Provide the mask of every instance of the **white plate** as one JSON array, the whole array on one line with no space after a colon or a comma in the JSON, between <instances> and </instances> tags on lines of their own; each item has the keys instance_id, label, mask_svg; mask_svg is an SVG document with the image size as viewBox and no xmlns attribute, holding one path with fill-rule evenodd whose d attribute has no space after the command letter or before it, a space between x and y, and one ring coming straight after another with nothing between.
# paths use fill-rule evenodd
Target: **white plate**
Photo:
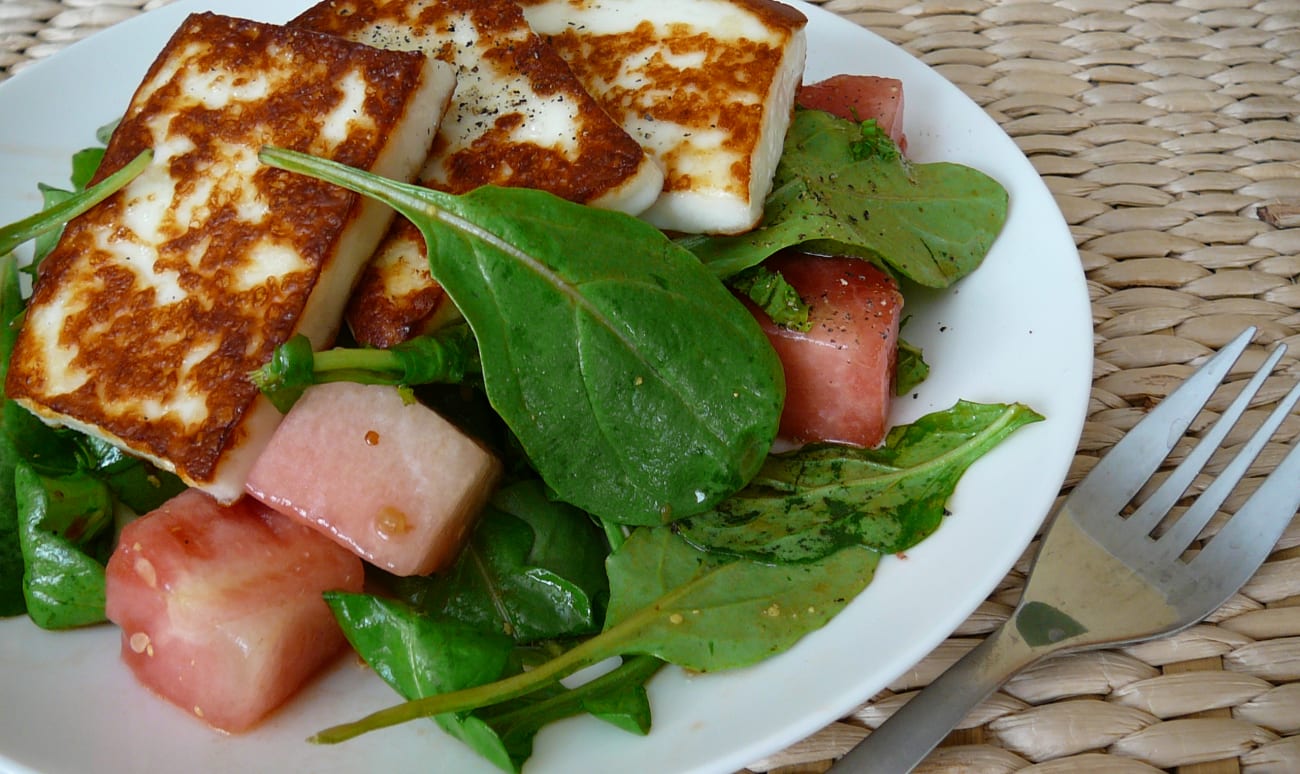
<instances>
[{"instance_id":1,"label":"white plate","mask_svg":"<svg viewBox=\"0 0 1300 774\"><path fill-rule=\"evenodd\" d=\"M904 422L962 399L992 402L1025 401L1048 418L1021 430L969 471L951 502L951 515L936 534L902 558L886 558L874 583L840 616L787 653L745 670L702 677L666 669L650 685L655 730L642 739L586 717L557 724L542 731L527 772L730 772L817 731L884 687L938 644L987 596L1027 545L1063 482L1082 427L1090 385L1092 348L1089 301L1073 240L1045 185L1011 140L958 89L892 44L816 7L800 5L810 18L808 81L847 71L902 78L910 156L922 161L950 159L991 173L1011 191L1009 221L982 269L948 292L911 297L906 337L923 347L934 371L917 395L898 401L897 419ZM255 732L236 737L218 735L140 688L117 660L118 632L109 626L55 634L39 631L25 619L0 621L0 768L48 772L229 771L323 772L490 771L494 770L423 720L339 745L319 748L303 741L312 732L395 703L396 693L350 661L314 684ZM0 224L39 209L36 183L66 181L69 153L92 143L94 128L118 116L159 48L187 12L204 7L235 15L281 22L307 2L282 3L272 17L261 0L181 2L117 25L0 85Z\"/></svg>"}]
</instances>

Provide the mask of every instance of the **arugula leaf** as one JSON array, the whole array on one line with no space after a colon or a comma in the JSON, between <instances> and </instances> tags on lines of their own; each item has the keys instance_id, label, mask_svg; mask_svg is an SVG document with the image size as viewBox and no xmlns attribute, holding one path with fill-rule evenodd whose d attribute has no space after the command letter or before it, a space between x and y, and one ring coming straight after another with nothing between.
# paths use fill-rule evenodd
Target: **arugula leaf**
<instances>
[{"instance_id":1,"label":"arugula leaf","mask_svg":"<svg viewBox=\"0 0 1300 774\"><path fill-rule=\"evenodd\" d=\"M862 126L817 110L798 110L792 123L759 229L737 236L690 236L678 240L719 276L729 276L756 264L783 248L804 244L810 251L831 255L857 255L880 263L896 273L926 287L946 287L977 268L1007 219L1007 192L997 181L974 169L953 163L911 164L875 153L863 154Z\"/></svg>"},{"instance_id":2,"label":"arugula leaf","mask_svg":"<svg viewBox=\"0 0 1300 774\"><path fill-rule=\"evenodd\" d=\"M95 548L95 540L107 530L110 536L113 517L111 494L103 483L88 475L80 474L54 479L42 478L27 464L18 464L15 474L15 487L20 519L20 542L26 566L23 582L27 613L35 624L47 629L64 629L98 623L104 621L106 543Z\"/></svg>"},{"instance_id":3,"label":"arugula leaf","mask_svg":"<svg viewBox=\"0 0 1300 774\"><path fill-rule=\"evenodd\" d=\"M43 210L48 210L67 201L90 185L91 180L101 164L106 148L102 147L90 147L77 152L72 156L72 168L70 176L71 190L66 190L43 184L38 184L38 190L42 193ZM41 261L57 244L63 230L61 227L38 235L34 238L33 259L26 269L33 277Z\"/></svg>"},{"instance_id":4,"label":"arugula leaf","mask_svg":"<svg viewBox=\"0 0 1300 774\"><path fill-rule=\"evenodd\" d=\"M106 147L88 147L73 154L72 161L72 168L70 179L74 191L81 191L89 186L100 166L106 151ZM108 140L104 140L105 146Z\"/></svg>"},{"instance_id":5,"label":"arugula leaf","mask_svg":"<svg viewBox=\"0 0 1300 774\"><path fill-rule=\"evenodd\" d=\"M611 586L610 606L604 631L528 671L489 684L416 700L382 710L359 720L324 730L311 738L317 743L337 743L367 732L422 717L486 707L527 696L579 670L615 656L646 655L696 671L713 671L751 665L785 650L840 612L869 582L880 557L877 552L854 545L816 562L781 566L711 554L693 548L667 527L637 529L607 563Z\"/></svg>"},{"instance_id":6,"label":"arugula leaf","mask_svg":"<svg viewBox=\"0 0 1300 774\"><path fill-rule=\"evenodd\" d=\"M1015 430L1043 418L1024 405L978 404L961 401L949 410L930 414L914 423L893 428L880 449L814 444L794 452L772 456L751 484L711 512L676 525L685 538L696 545L764 561L795 562L817 561L848 546L864 545L885 553L902 552L937 529L959 478L972 463Z\"/></svg>"},{"instance_id":7,"label":"arugula leaf","mask_svg":"<svg viewBox=\"0 0 1300 774\"><path fill-rule=\"evenodd\" d=\"M402 184L317 158L279 149L262 150L266 163L333 182L387 203L419 226L427 242L431 273L461 311L479 343L485 392L546 482L560 498L598 516L623 523L656 525L706 510L743 485L761 464L776 433L784 392L782 367L755 320L711 273L652 226L627 215L577 205L541 191L487 186L460 196Z\"/></svg>"},{"instance_id":8,"label":"arugula leaf","mask_svg":"<svg viewBox=\"0 0 1300 774\"><path fill-rule=\"evenodd\" d=\"M922 383L929 375L929 365L924 359L921 349L900 338L897 343L897 357L895 367L895 395L900 396L904 395Z\"/></svg>"},{"instance_id":9,"label":"arugula leaf","mask_svg":"<svg viewBox=\"0 0 1300 774\"><path fill-rule=\"evenodd\" d=\"M809 308L796 289L787 282L781 274L760 265L749 268L727 278L727 285L737 292L746 297L764 311L775 324L794 330L806 332L813 327L809 318Z\"/></svg>"},{"instance_id":10,"label":"arugula leaf","mask_svg":"<svg viewBox=\"0 0 1300 774\"><path fill-rule=\"evenodd\" d=\"M796 565L779 565L733 558L693 548L670 528L638 530L608 563L611 587L611 599L605 634L617 633L629 639L622 652L648 654L693 671L708 672L748 666L788 649L806 634L823 626L870 582L880 554L855 545L816 562Z\"/></svg>"},{"instance_id":11,"label":"arugula leaf","mask_svg":"<svg viewBox=\"0 0 1300 774\"><path fill-rule=\"evenodd\" d=\"M504 633L519 643L598 632L608 591L603 566L606 551L603 533L586 515L566 504L547 500L538 481L525 481L500 491L485 511L453 568L439 577L402 579L395 584L399 594L426 611L492 632Z\"/></svg>"},{"instance_id":12,"label":"arugula leaf","mask_svg":"<svg viewBox=\"0 0 1300 774\"><path fill-rule=\"evenodd\" d=\"M8 253L20 244L46 233L60 229L66 222L89 209L124 186L144 169L152 160L152 151L144 151L125 165L90 188L67 197L59 197L59 201L35 214L0 229L0 256Z\"/></svg>"},{"instance_id":13,"label":"arugula leaf","mask_svg":"<svg viewBox=\"0 0 1300 774\"><path fill-rule=\"evenodd\" d=\"M557 683L549 690L543 689L525 697L475 711L474 716L482 719L495 731L517 766L521 767L531 755L535 736L546 725L565 718L587 713L638 736L649 733L651 718L645 684L664 664L656 659L641 656L627 659L613 670L573 689L568 689Z\"/></svg>"},{"instance_id":14,"label":"arugula leaf","mask_svg":"<svg viewBox=\"0 0 1300 774\"><path fill-rule=\"evenodd\" d=\"M36 235L33 239L33 258L23 270L30 276L35 277L41 261L52 251L57 244L63 232L63 228L59 227ZM38 183L38 189L42 196L42 209L46 210L64 203L76 195L76 190L67 190Z\"/></svg>"},{"instance_id":15,"label":"arugula leaf","mask_svg":"<svg viewBox=\"0 0 1300 774\"><path fill-rule=\"evenodd\" d=\"M652 657L637 656L627 659L607 680L593 681L578 692L583 709L590 714L630 733L645 735L649 733L652 723L651 709L645 684L665 663Z\"/></svg>"},{"instance_id":16,"label":"arugula leaf","mask_svg":"<svg viewBox=\"0 0 1300 774\"><path fill-rule=\"evenodd\" d=\"M855 159L862 160L873 157L878 157L886 161L894 161L903 160L897 145L879 125L875 118L860 122L861 138L850 144L850 152Z\"/></svg>"}]
</instances>

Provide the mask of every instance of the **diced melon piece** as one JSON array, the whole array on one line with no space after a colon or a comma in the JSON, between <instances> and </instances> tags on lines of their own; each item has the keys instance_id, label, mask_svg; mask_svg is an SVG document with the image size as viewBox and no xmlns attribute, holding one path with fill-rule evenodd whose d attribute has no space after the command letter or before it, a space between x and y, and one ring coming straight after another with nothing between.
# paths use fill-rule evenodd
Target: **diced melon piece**
<instances>
[{"instance_id":1,"label":"diced melon piece","mask_svg":"<svg viewBox=\"0 0 1300 774\"><path fill-rule=\"evenodd\" d=\"M346 641L321 593L333 589L361 591L365 573L361 560L313 531L247 497L225 507L206 494L191 488L126 526L107 566L106 607L108 618L122 628L122 658L147 688L218 729L235 732L248 729L283 702L344 648Z\"/></svg>"},{"instance_id":2,"label":"diced melon piece","mask_svg":"<svg viewBox=\"0 0 1300 774\"><path fill-rule=\"evenodd\" d=\"M396 387L339 382L309 387L286 416L250 473L246 491L269 506L312 525L373 564L400 576L428 574L452 562L502 471L498 459L433 410L405 399Z\"/></svg>"},{"instance_id":3,"label":"diced melon piece","mask_svg":"<svg viewBox=\"0 0 1300 774\"><path fill-rule=\"evenodd\" d=\"M880 445L889 429L898 338L904 300L894 280L869 262L853 257L813 255L794 250L778 253L763 264L781 275L809 305L810 330L803 332L776 325L762 311L755 314L783 364L787 389L778 435L794 443L835 442L870 447Z\"/></svg>"}]
</instances>

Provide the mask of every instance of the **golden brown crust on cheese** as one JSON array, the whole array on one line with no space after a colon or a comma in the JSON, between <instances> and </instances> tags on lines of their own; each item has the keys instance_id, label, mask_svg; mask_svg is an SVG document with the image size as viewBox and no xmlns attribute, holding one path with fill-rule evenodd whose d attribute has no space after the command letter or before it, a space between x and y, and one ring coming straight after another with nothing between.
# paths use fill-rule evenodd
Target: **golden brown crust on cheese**
<instances>
[{"instance_id":1,"label":"golden brown crust on cheese","mask_svg":"<svg viewBox=\"0 0 1300 774\"><path fill-rule=\"evenodd\" d=\"M647 21L626 32L606 34L570 29L547 37L583 83L602 85L597 95L608 112L625 125L661 121L706 131L721 130L727 137L723 148L742 154L734 163L731 178L725 183L726 192L747 197L752 172L750 151L757 143L765 108L763 101L737 102L735 94L767 93L785 55L785 46L749 40L719 40L706 33L694 32L687 24L667 35ZM777 2L732 1L748 7L769 26L792 34L807 21L798 11ZM660 151L666 174L665 192L695 189L690 164L679 163L680 148ZM638 77L632 84L623 76L627 62L637 54L654 48L662 51L636 69ZM683 57L695 63L684 68L669 57Z\"/></svg>"},{"instance_id":2,"label":"golden brown crust on cheese","mask_svg":"<svg viewBox=\"0 0 1300 774\"><path fill-rule=\"evenodd\" d=\"M289 24L377 46L419 46L435 40L437 49L426 52L465 71L487 65L523 76L531 89L544 97L561 96L576 106L574 133L577 152L566 152L511 137L528 116L523 112L490 107L490 112L480 112L480 105L462 100L459 92L448 114L474 115L482 130L469 147L452 149L442 162L447 174L444 180L422 180L426 185L458 194L486 184L542 189L574 201L588 202L623 184L647 162L643 148L614 122L574 77L568 65L545 41L531 33L515 0L328 0L307 10ZM457 24L472 24L482 42L468 49L455 45ZM399 41L377 27L407 25L409 36ZM443 134L436 138L431 156L448 154L447 138Z\"/></svg>"},{"instance_id":3,"label":"golden brown crust on cheese","mask_svg":"<svg viewBox=\"0 0 1300 774\"><path fill-rule=\"evenodd\" d=\"M70 418L171 467L190 483L208 480L226 448L240 441L241 420L258 394L245 375L268 360L274 347L288 339L343 230L355 215L360 197L335 186L249 162L263 144L294 148L367 169L373 163L387 133L403 118L412 85L420 82L424 56L371 49L320 34L208 14L189 16L152 66L109 144L100 175L110 173L147 148L155 149L155 165L127 188L70 223L56 249L45 259L8 372L6 393L51 419ZM318 119L340 108L347 97L339 83L363 81L362 120L346 122L346 136L329 141ZM223 105L207 105L218 91L245 95Z\"/></svg>"},{"instance_id":4,"label":"golden brown crust on cheese","mask_svg":"<svg viewBox=\"0 0 1300 774\"><path fill-rule=\"evenodd\" d=\"M428 267L426 243L417 228L406 219L397 219L380 250L368 265L350 299L344 316L356 341L370 346L388 348L423 333L444 304L450 303L443 288L432 277ZM411 250L413 255L408 259L391 253L396 250Z\"/></svg>"},{"instance_id":5,"label":"golden brown crust on cheese","mask_svg":"<svg viewBox=\"0 0 1300 774\"><path fill-rule=\"evenodd\" d=\"M379 47L418 48L456 67L460 81L420 182L433 188L459 194L486 184L540 189L571 200L639 212L658 196L662 175L641 146L589 94L555 50L532 31L514 0L325 0L289 23ZM388 347L425 331L446 302L444 293L429 274L423 236L400 220L364 273L349 303L345 318L357 341L374 346ZM545 112L558 110L563 105L563 121Z\"/></svg>"}]
</instances>

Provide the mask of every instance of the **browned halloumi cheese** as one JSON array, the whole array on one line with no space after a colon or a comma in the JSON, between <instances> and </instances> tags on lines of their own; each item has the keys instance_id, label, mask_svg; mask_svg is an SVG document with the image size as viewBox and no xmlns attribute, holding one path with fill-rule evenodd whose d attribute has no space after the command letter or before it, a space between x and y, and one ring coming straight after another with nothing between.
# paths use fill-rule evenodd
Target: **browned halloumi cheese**
<instances>
[{"instance_id":1,"label":"browned halloumi cheese","mask_svg":"<svg viewBox=\"0 0 1300 774\"><path fill-rule=\"evenodd\" d=\"M640 217L665 230L695 233L738 233L757 226L791 119L795 94L802 78L806 52L805 17L794 8L772 0L519 0L532 29L548 38L587 87L622 125L659 160L667 175L662 196Z\"/></svg>"},{"instance_id":2,"label":"browned halloumi cheese","mask_svg":"<svg viewBox=\"0 0 1300 774\"><path fill-rule=\"evenodd\" d=\"M270 358L275 347L301 332L319 347L331 341L359 270L387 229L392 210L335 186L260 164L256 155L264 144L292 148L400 179L412 179L427 156L434 130L455 84L451 69L418 53L383 51L308 31L209 14L188 16L148 71L110 142L99 175L107 174L152 147L153 163L128 186L69 224L55 250L44 260L7 374L6 394L51 423L67 425L104 438L177 473L186 482L228 502L242 494L246 473L281 417L245 376Z\"/></svg>"},{"instance_id":3,"label":"browned halloumi cheese","mask_svg":"<svg viewBox=\"0 0 1300 774\"><path fill-rule=\"evenodd\" d=\"M486 184L541 189L579 203L637 214L657 200L664 180L662 170L583 87L562 58L531 30L515 0L325 0L289 23L385 48L418 49L457 67L457 88L420 179L424 186L460 194ZM366 271L349 307L347 321L360 342L387 347L428 328L448 305L429 273L424 239L412 226L400 220Z\"/></svg>"}]
</instances>

